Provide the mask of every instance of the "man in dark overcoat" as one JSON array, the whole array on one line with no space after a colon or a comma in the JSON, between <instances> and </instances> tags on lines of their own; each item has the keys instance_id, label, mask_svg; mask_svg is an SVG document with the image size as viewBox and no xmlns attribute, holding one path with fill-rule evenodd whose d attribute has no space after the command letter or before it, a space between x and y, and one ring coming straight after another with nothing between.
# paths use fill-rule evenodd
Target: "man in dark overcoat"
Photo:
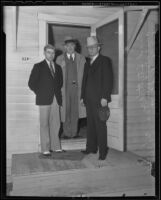
<instances>
[{"instance_id":1,"label":"man in dark overcoat","mask_svg":"<svg viewBox=\"0 0 161 200\"><path fill-rule=\"evenodd\" d=\"M81 100L81 105L85 104L87 115L87 139L86 150L82 151L85 154L93 153L97 153L99 148L99 160L105 160L108 152L107 141L107 132L106 121L100 120L99 115L99 109L102 105L102 107L107 106L110 101L111 103L111 95L113 83L113 76L111 63L109 58L100 54L99 52L101 47L96 36L92 36L87 38L87 46L90 59L85 65L83 79L82 83Z\"/></svg>"}]
</instances>

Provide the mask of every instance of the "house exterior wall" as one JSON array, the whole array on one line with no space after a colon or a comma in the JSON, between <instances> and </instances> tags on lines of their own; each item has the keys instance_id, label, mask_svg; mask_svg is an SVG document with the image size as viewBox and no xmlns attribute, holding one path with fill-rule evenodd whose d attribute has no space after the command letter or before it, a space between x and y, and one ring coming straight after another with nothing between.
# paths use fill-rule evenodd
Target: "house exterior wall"
<instances>
[{"instance_id":1,"label":"house exterior wall","mask_svg":"<svg viewBox=\"0 0 161 200\"><path fill-rule=\"evenodd\" d=\"M154 75L155 69L155 26L158 22L158 15L156 11L150 11L150 12L146 20L129 53L126 58L127 61L126 66L126 79L125 77L126 85L126 100L125 104L126 110L125 116L126 120L126 128L127 150L131 151L150 160L154 160L155 150L155 84L155 79ZM131 11L126 13L126 20L127 24L126 28L127 30L126 35L127 33L126 43L129 42L132 35L135 30L136 26L140 19L141 11Z\"/></svg>"},{"instance_id":2,"label":"house exterior wall","mask_svg":"<svg viewBox=\"0 0 161 200\"><path fill-rule=\"evenodd\" d=\"M35 63L40 61L39 56L39 26L38 13L69 16L71 15L76 16L91 17L93 20L93 17L98 20L103 18L108 14L106 9L97 10L97 12L90 6L80 8L75 5L74 10L72 6L54 6L56 7L48 6L17 6L17 16L15 15L15 11L16 7L12 6L5 6L3 10L4 25L3 28L6 35L6 104L6 142L7 164L7 175L11 175L11 158L12 154L19 153L23 153L36 152L40 150L39 141L39 113L38 108L35 104L35 96L32 91L30 91L27 85L30 73L34 64ZM17 18L17 31L15 24L15 18ZM16 49L15 42L18 44ZM117 7L113 9L117 11Z\"/></svg>"},{"instance_id":3,"label":"house exterior wall","mask_svg":"<svg viewBox=\"0 0 161 200\"><path fill-rule=\"evenodd\" d=\"M30 13L24 12L20 7L17 23L17 49L15 49L14 41L15 41L14 35L13 18L13 11L12 7L6 7L4 11L4 31L6 34L6 83L7 115L7 153L9 158L12 153L33 152L38 150L38 135L39 131L38 114L38 107L35 106L35 98L33 93L29 89L27 84L30 72L32 68L34 63L38 61L38 22L36 19L36 13ZM25 61L28 57L30 59Z\"/></svg>"},{"instance_id":4,"label":"house exterior wall","mask_svg":"<svg viewBox=\"0 0 161 200\"><path fill-rule=\"evenodd\" d=\"M39 150L39 115L38 108L35 104L35 96L29 89L27 85L28 80L33 64L39 61L39 56L38 35L39 33L37 13L42 11L39 7L35 6L36 7L19 7L17 19L17 49L15 49L14 41L13 12L12 7L6 7L4 10L4 30L7 39L6 44L6 48L7 52L6 57L6 86L7 108L7 157L10 158L13 153L18 153L35 152ZM149 16L127 58L127 75L126 79L127 89L127 106L126 121L127 143L127 149L141 155L145 155L147 154L154 155L154 109L150 102L154 99L154 93L145 96L149 106L144 110L142 100L139 94L138 87L142 84L142 80L139 79L138 71L141 70L141 65L148 62L150 66L154 66L154 62L149 55L153 55L154 47L151 46L152 30L153 30L152 26L153 22L157 22L157 14L153 11ZM127 39L129 40L134 30L139 19L139 13L135 12L131 12L127 14ZM88 16L89 12L75 9L73 14L77 16L81 15L84 16ZM102 19L107 15L105 9L103 12L97 13L93 12L94 17ZM50 14L60 11L60 14L67 14L65 10L61 9L61 10L56 9L51 12L50 8ZM152 69L147 67L149 73L148 82L152 77L150 75ZM43 8L43 12L48 13L48 9ZM145 36L149 32L149 37ZM69 9L67 13L71 13Z\"/></svg>"}]
</instances>

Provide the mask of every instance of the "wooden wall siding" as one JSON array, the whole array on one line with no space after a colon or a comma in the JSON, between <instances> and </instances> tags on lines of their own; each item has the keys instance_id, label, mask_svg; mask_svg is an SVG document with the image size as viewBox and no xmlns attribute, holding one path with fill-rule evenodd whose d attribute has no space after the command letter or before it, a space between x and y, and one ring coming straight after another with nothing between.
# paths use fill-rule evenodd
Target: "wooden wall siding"
<instances>
[{"instance_id":1,"label":"wooden wall siding","mask_svg":"<svg viewBox=\"0 0 161 200\"><path fill-rule=\"evenodd\" d=\"M152 65L154 70L154 44L154 37L152 37L152 33L154 33L154 26L158 21L156 12L152 11L148 17L139 34L127 58L127 75L126 80L127 86L126 111L126 119L127 145L127 149L142 156L144 156L149 159L154 160L155 150L155 108L152 104L154 99L154 94L152 91L147 93L149 90L149 83L154 90L154 74L150 70ZM138 21L139 20L140 12L128 12L127 17L127 40L129 41Z\"/></svg>"},{"instance_id":2,"label":"wooden wall siding","mask_svg":"<svg viewBox=\"0 0 161 200\"><path fill-rule=\"evenodd\" d=\"M29 89L27 84L30 73L34 63L39 62L39 54L38 37L39 33L38 20L37 16L39 14L37 13L66 15L85 16L98 18L98 20L103 18L114 11L119 9L114 7L112 11L106 8L100 9L89 7L71 7L45 6L26 6L18 7L17 35L17 49L15 49L15 41L14 32L15 28L13 26L14 23L13 18L14 14L13 11L13 7L7 5L4 10L4 31L6 34L6 48L7 52L6 57L6 86L7 108L7 157L11 159L11 154L16 153L37 152L39 148L38 146L39 142L39 117L38 108L35 104L35 95ZM7 166L10 165L8 161Z\"/></svg>"},{"instance_id":3,"label":"wooden wall siding","mask_svg":"<svg viewBox=\"0 0 161 200\"><path fill-rule=\"evenodd\" d=\"M38 108L35 104L35 97L33 93L29 90L28 85L28 79L32 68L34 63L38 61L38 23L37 19L36 14L28 14L24 12L20 7L19 12L18 25L17 36L17 50L14 49L13 34L13 29L12 25L13 23L12 18L13 13L11 7L6 7L5 12L5 25L4 29L7 36L7 47L6 62L7 66L6 81L6 87L7 109L7 156L10 160L12 153L33 152L38 151L39 137L39 123ZM10 162L7 162L7 167L10 171ZM23 58L28 56L29 60L25 61L24 62Z\"/></svg>"},{"instance_id":4,"label":"wooden wall siding","mask_svg":"<svg viewBox=\"0 0 161 200\"><path fill-rule=\"evenodd\" d=\"M39 61L38 52L39 54L38 39L38 21L37 16L38 12L49 14L70 15L72 10L72 15L79 16L85 16L98 18L98 20L102 19L109 14L119 9L114 7L111 11L106 8L96 9L98 8L91 9L91 7L74 8L66 7L62 8L54 7L37 6L29 7L24 6L18 8L17 50L14 47L13 24L13 16L12 7L5 7L4 18L4 30L7 37L6 45L7 52L6 57L7 83L6 81L7 109L7 156L10 157L14 153L21 153L38 151L39 135L39 122L38 109L35 105L35 96L29 89L27 85L29 75L34 64ZM154 108L151 113L149 121L144 119L149 116L141 106L138 96L138 92L137 88L138 84L138 75L137 66L139 66L146 61L151 62L150 54L148 58L146 51L141 56L140 55L141 49L146 49L149 44L150 47L150 37L148 41L145 36L152 26L151 24L156 22L156 13L151 13L148 19L137 39L127 59L127 116L126 114L127 122L127 149L139 153L144 151L145 152L149 145L151 140L150 139L148 144L146 134L152 135L154 124ZM128 12L127 19L127 39L129 41L139 19L139 12ZM113 130L117 133L117 125L109 121L109 129ZM118 105L113 101L113 107L117 109ZM146 144L143 149L140 144L141 140L143 145ZM22 60L25 58L30 58L26 61ZM151 55L153 52L153 48L151 48ZM140 56L140 59L136 59L137 56Z\"/></svg>"}]
</instances>

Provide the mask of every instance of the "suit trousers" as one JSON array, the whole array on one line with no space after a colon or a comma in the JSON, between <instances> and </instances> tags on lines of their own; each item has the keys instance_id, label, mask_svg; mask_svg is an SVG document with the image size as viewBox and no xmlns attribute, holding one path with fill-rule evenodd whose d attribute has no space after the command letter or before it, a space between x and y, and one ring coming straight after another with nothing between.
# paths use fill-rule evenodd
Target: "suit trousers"
<instances>
[{"instance_id":1,"label":"suit trousers","mask_svg":"<svg viewBox=\"0 0 161 200\"><path fill-rule=\"evenodd\" d=\"M45 105L39 106L40 116L40 136L41 150L42 152L46 151L53 150L53 151L61 149L61 146L58 134L59 134L60 123L60 119L59 106L55 97L55 95L53 101L51 105Z\"/></svg>"},{"instance_id":2,"label":"suit trousers","mask_svg":"<svg viewBox=\"0 0 161 200\"><path fill-rule=\"evenodd\" d=\"M99 107L98 103L95 102L91 100L87 100L86 104L87 118L87 139L86 150L90 152L97 152L98 148L100 156L105 156L107 152L107 129L106 122L100 120L99 117L98 111Z\"/></svg>"},{"instance_id":3,"label":"suit trousers","mask_svg":"<svg viewBox=\"0 0 161 200\"><path fill-rule=\"evenodd\" d=\"M67 85L66 96L66 118L64 123L63 126L64 135L69 137L73 137L77 135L77 127L79 115L78 106L78 88L76 84L70 84L72 85Z\"/></svg>"}]
</instances>

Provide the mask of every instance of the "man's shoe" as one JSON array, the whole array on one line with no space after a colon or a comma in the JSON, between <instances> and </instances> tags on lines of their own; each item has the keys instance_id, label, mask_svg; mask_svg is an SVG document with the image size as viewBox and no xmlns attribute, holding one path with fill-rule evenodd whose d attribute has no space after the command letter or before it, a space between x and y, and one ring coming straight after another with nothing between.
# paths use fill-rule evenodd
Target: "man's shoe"
<instances>
[{"instance_id":1,"label":"man's shoe","mask_svg":"<svg viewBox=\"0 0 161 200\"><path fill-rule=\"evenodd\" d=\"M46 154L42 153L39 155L40 160L41 159L50 158L51 157L51 153Z\"/></svg>"},{"instance_id":2,"label":"man's shoe","mask_svg":"<svg viewBox=\"0 0 161 200\"><path fill-rule=\"evenodd\" d=\"M97 152L96 151L90 152L92 151L83 150L81 151L82 153L87 155L91 153L96 154Z\"/></svg>"},{"instance_id":3,"label":"man's shoe","mask_svg":"<svg viewBox=\"0 0 161 200\"><path fill-rule=\"evenodd\" d=\"M57 151L50 150L51 153L62 153L67 151L63 149L59 149L61 150L55 150Z\"/></svg>"},{"instance_id":4,"label":"man's shoe","mask_svg":"<svg viewBox=\"0 0 161 200\"><path fill-rule=\"evenodd\" d=\"M103 156L99 156L99 160L105 160L107 155Z\"/></svg>"},{"instance_id":5,"label":"man's shoe","mask_svg":"<svg viewBox=\"0 0 161 200\"><path fill-rule=\"evenodd\" d=\"M109 147L107 147L106 152L104 155L99 155L99 160L105 160L107 155L109 151Z\"/></svg>"},{"instance_id":6,"label":"man's shoe","mask_svg":"<svg viewBox=\"0 0 161 200\"><path fill-rule=\"evenodd\" d=\"M69 139L71 138L67 136L63 136L62 139Z\"/></svg>"},{"instance_id":7,"label":"man's shoe","mask_svg":"<svg viewBox=\"0 0 161 200\"><path fill-rule=\"evenodd\" d=\"M60 150L53 151L56 153L63 153L67 151L62 149Z\"/></svg>"},{"instance_id":8,"label":"man's shoe","mask_svg":"<svg viewBox=\"0 0 161 200\"><path fill-rule=\"evenodd\" d=\"M82 138L82 136L77 135L71 138L74 138L72 139Z\"/></svg>"},{"instance_id":9,"label":"man's shoe","mask_svg":"<svg viewBox=\"0 0 161 200\"><path fill-rule=\"evenodd\" d=\"M81 150L82 153L88 155L86 154L90 154L91 153L86 150Z\"/></svg>"}]
</instances>

